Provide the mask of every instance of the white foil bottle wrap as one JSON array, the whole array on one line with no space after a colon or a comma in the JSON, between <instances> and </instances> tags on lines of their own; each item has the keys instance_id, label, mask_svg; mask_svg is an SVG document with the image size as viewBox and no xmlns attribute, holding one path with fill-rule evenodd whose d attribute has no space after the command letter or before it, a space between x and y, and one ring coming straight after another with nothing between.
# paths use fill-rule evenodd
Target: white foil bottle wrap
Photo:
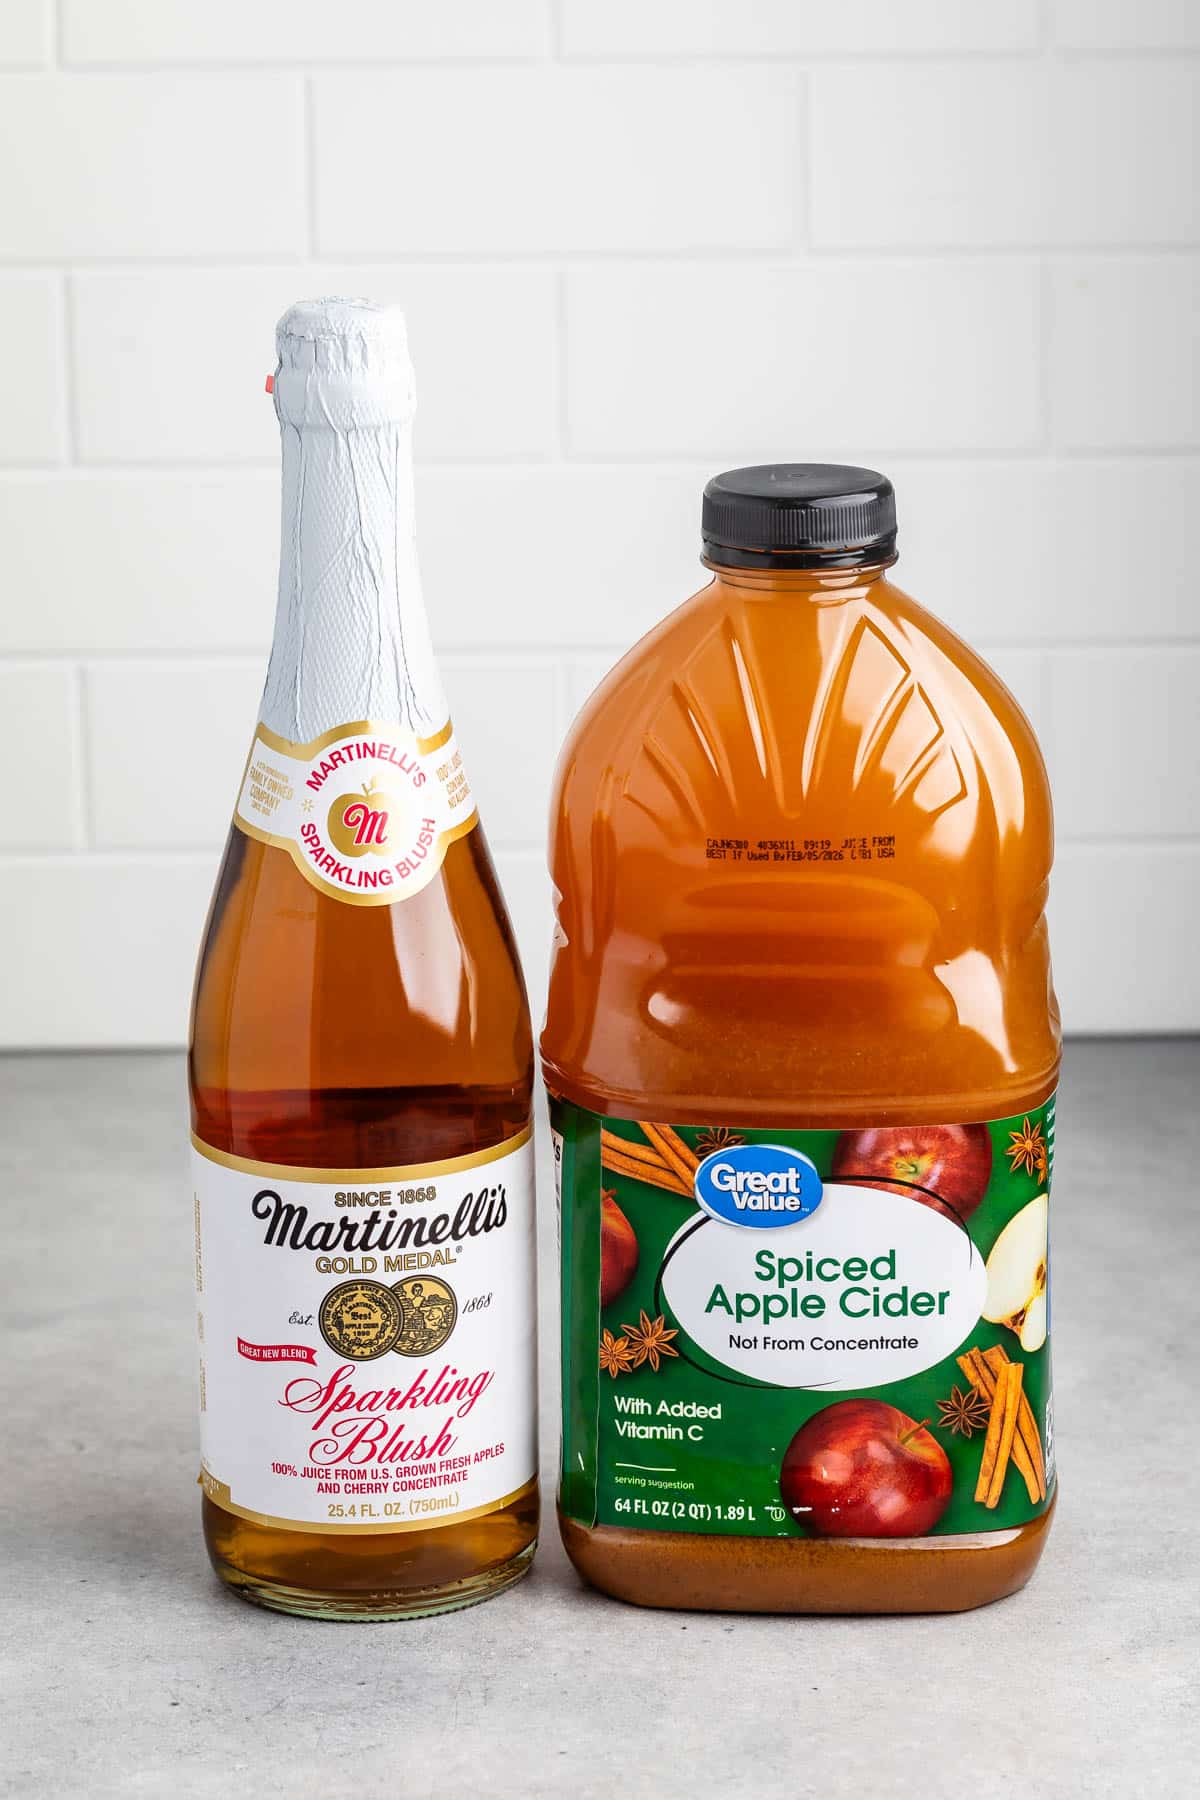
<instances>
[{"instance_id":1,"label":"white foil bottle wrap","mask_svg":"<svg viewBox=\"0 0 1200 1800\"><path fill-rule=\"evenodd\" d=\"M414 525L412 443L415 391L404 317L398 309L334 298L299 303L278 322L274 401L282 438L282 535L275 633L261 711L262 722L281 737L302 744L351 719L388 720L428 739L444 726L449 714L435 665L420 584Z\"/></svg>"},{"instance_id":2,"label":"white foil bottle wrap","mask_svg":"<svg viewBox=\"0 0 1200 1800\"><path fill-rule=\"evenodd\" d=\"M477 816L433 656L421 590L415 541L411 437L416 401L402 313L361 301L326 299L297 304L279 321L273 395L282 438L282 523L279 586L275 630L259 722L234 813L238 829L288 853L306 879L330 897L361 905L390 905L417 893L435 877L450 844L473 829Z\"/></svg>"}]
</instances>

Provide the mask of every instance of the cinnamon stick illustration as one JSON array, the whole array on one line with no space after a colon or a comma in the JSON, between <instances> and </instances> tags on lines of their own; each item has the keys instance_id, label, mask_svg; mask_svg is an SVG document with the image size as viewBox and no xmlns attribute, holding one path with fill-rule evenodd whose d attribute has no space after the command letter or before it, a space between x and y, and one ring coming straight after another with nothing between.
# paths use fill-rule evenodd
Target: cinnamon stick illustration
<instances>
[{"instance_id":1,"label":"cinnamon stick illustration","mask_svg":"<svg viewBox=\"0 0 1200 1800\"><path fill-rule=\"evenodd\" d=\"M1018 1398L1016 1428L1011 1450L1011 1459L1024 1481L1030 1500L1036 1502L1046 1497L1044 1463L1040 1437L1031 1406L1022 1388ZM1004 1368L1012 1365L1002 1349L994 1347L986 1351L973 1347L956 1360L967 1379L990 1403L994 1403L999 1375Z\"/></svg>"},{"instance_id":2,"label":"cinnamon stick illustration","mask_svg":"<svg viewBox=\"0 0 1200 1800\"><path fill-rule=\"evenodd\" d=\"M669 1127L639 1121L639 1127L648 1139L645 1143L629 1140L603 1129L601 1133L601 1166L613 1173L625 1175L689 1199L693 1193L693 1178L698 1159L679 1135Z\"/></svg>"},{"instance_id":3,"label":"cinnamon stick illustration","mask_svg":"<svg viewBox=\"0 0 1200 1800\"><path fill-rule=\"evenodd\" d=\"M671 1127L653 1123L639 1122L640 1128L668 1166L684 1181L690 1193L698 1160L691 1150Z\"/></svg>"},{"instance_id":4,"label":"cinnamon stick illustration","mask_svg":"<svg viewBox=\"0 0 1200 1800\"><path fill-rule=\"evenodd\" d=\"M602 1147L630 1159L640 1161L660 1169L664 1166L662 1159L650 1145L623 1138L603 1128L601 1133Z\"/></svg>"},{"instance_id":5,"label":"cinnamon stick illustration","mask_svg":"<svg viewBox=\"0 0 1200 1800\"><path fill-rule=\"evenodd\" d=\"M1018 1409L1024 1371L1021 1363L1009 1362L998 1376L990 1413L980 1469L974 1497L991 1509L999 1503L1015 1436Z\"/></svg>"},{"instance_id":6,"label":"cinnamon stick illustration","mask_svg":"<svg viewBox=\"0 0 1200 1800\"><path fill-rule=\"evenodd\" d=\"M684 1197L690 1197L692 1189L653 1149L619 1137L602 1129L601 1140L601 1156L603 1168L613 1173L627 1176Z\"/></svg>"},{"instance_id":7,"label":"cinnamon stick illustration","mask_svg":"<svg viewBox=\"0 0 1200 1800\"><path fill-rule=\"evenodd\" d=\"M1028 1454L1039 1489L1038 1498L1044 1498L1046 1494L1045 1465L1040 1433L1028 1398L1022 1390L1019 1402L1017 1429L1019 1438ZM1007 1360L1004 1350L997 1345L983 1352L983 1363L995 1379Z\"/></svg>"}]
</instances>

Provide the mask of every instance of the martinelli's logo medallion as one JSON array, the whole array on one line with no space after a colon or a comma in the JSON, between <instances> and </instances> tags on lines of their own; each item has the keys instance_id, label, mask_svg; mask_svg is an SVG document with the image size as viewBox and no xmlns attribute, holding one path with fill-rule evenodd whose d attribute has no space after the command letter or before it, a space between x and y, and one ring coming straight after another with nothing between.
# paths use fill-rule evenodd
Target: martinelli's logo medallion
<instances>
[{"instance_id":1,"label":"martinelli's logo medallion","mask_svg":"<svg viewBox=\"0 0 1200 1800\"><path fill-rule=\"evenodd\" d=\"M774 1144L738 1145L714 1152L698 1164L694 1179L695 1198L702 1209L714 1219L724 1224L759 1229L791 1226L810 1216L822 1202L822 1183L814 1163L802 1152Z\"/></svg>"},{"instance_id":2,"label":"martinelli's logo medallion","mask_svg":"<svg viewBox=\"0 0 1200 1800\"><path fill-rule=\"evenodd\" d=\"M325 895L356 905L391 905L420 891L438 873L449 845L475 828L478 817L451 725L426 739L398 726L361 721L334 729L309 743L291 743L260 723L247 765L235 813L235 825L248 835L287 852L306 879Z\"/></svg>"},{"instance_id":3,"label":"martinelli's logo medallion","mask_svg":"<svg viewBox=\"0 0 1200 1800\"><path fill-rule=\"evenodd\" d=\"M333 846L345 856L359 857L369 853L379 856L386 854L389 846L389 827L392 817L398 810L396 799L374 785L364 784L361 793L339 795L330 807L327 820L327 832Z\"/></svg>"}]
</instances>

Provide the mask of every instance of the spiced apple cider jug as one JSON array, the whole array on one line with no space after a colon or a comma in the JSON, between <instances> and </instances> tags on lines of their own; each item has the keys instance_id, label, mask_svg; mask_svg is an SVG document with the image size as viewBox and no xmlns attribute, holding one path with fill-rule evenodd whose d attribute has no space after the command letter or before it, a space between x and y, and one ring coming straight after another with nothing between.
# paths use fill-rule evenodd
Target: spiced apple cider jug
<instances>
[{"instance_id":1,"label":"spiced apple cider jug","mask_svg":"<svg viewBox=\"0 0 1200 1800\"><path fill-rule=\"evenodd\" d=\"M513 940L431 650L413 538L411 443L413 384L402 315L359 302L320 301L294 307L279 324L273 389L283 451L282 551L275 634L263 700L204 937L195 991L190 1067L201 1368L203 1531L219 1577L246 1598L281 1611L368 1620L435 1613L489 1597L526 1571L537 1533L531 1027Z\"/></svg>"},{"instance_id":2,"label":"spiced apple cider jug","mask_svg":"<svg viewBox=\"0 0 1200 1800\"><path fill-rule=\"evenodd\" d=\"M561 1205L564 1409L560 1520L568 1555L591 1584L626 1600L657 1606L788 1612L902 1612L969 1608L1018 1590L1042 1553L1055 1493L1049 1337L1047 1212L1060 1041L1044 914L1053 838L1047 776L1030 724L996 675L950 631L888 580L897 538L892 485L875 471L839 466L785 465L736 470L710 481L703 499L703 559L714 578L631 651L583 708L561 756L551 832L558 921L542 1054L551 1098Z\"/></svg>"}]
</instances>

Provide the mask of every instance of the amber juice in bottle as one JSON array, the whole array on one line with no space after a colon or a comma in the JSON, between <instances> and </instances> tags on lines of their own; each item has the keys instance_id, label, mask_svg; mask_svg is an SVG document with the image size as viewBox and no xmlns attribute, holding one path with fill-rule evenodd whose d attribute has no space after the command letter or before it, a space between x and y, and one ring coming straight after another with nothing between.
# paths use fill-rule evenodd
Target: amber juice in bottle
<instances>
[{"instance_id":1,"label":"amber juice in bottle","mask_svg":"<svg viewBox=\"0 0 1200 1800\"><path fill-rule=\"evenodd\" d=\"M513 939L432 656L414 549L411 464L412 379L402 316L358 302L322 301L296 307L280 322L274 395L283 444L282 550L277 619L266 688L200 953L190 1056L201 1368L203 1527L219 1577L246 1598L283 1611L342 1618L390 1618L437 1612L489 1597L526 1571L537 1533L531 1030Z\"/></svg>"},{"instance_id":2,"label":"amber juice in bottle","mask_svg":"<svg viewBox=\"0 0 1200 1800\"><path fill-rule=\"evenodd\" d=\"M569 1556L590 1583L624 1599L658 1606L803 1612L955 1610L1019 1589L1041 1555L1055 1492L1049 1340L1047 1206L1060 1043L1044 912L1052 854L1051 796L1031 726L1001 682L955 635L888 580L896 538L892 486L873 471L812 464L734 470L704 493L704 557L713 579L630 652L582 710L560 759L550 849L558 919L542 1062L552 1101L562 1220L564 1421L560 1522Z\"/></svg>"}]
</instances>

